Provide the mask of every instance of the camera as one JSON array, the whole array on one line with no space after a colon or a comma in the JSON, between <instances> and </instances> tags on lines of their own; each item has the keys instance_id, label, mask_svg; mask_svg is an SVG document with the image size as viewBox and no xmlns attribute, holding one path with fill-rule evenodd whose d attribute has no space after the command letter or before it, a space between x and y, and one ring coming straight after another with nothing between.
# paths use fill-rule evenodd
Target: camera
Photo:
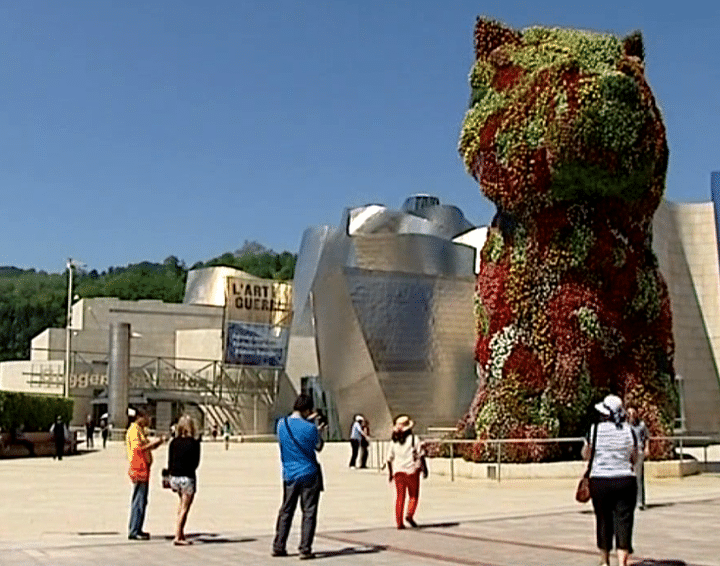
<instances>
[{"instance_id":1,"label":"camera","mask_svg":"<svg viewBox=\"0 0 720 566\"><path fill-rule=\"evenodd\" d=\"M316 425L318 427L326 426L328 423L327 417L323 411L319 409L316 409L312 418L313 421Z\"/></svg>"}]
</instances>

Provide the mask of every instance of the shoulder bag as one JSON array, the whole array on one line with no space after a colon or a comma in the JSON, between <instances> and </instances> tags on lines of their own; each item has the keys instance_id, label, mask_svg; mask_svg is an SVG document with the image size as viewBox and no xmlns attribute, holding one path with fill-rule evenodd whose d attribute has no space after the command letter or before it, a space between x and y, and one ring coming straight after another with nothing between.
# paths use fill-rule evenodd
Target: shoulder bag
<instances>
[{"instance_id":1,"label":"shoulder bag","mask_svg":"<svg viewBox=\"0 0 720 566\"><path fill-rule=\"evenodd\" d=\"M598 428L598 424L595 424L593 435L593 440L591 446L591 452L587 468L583 476L577 486L575 496L576 501L580 503L586 503L591 499L589 484L589 478L596 449L597 434Z\"/></svg>"}]
</instances>

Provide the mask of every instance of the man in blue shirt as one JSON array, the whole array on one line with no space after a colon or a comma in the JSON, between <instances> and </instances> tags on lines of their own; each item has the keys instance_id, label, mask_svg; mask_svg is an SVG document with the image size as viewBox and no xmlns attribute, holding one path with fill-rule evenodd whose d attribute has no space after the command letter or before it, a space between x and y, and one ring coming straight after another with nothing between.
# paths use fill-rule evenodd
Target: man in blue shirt
<instances>
[{"instance_id":1,"label":"man in blue shirt","mask_svg":"<svg viewBox=\"0 0 720 566\"><path fill-rule=\"evenodd\" d=\"M278 514L275 536L272 549L272 556L287 556L286 545L292 521L297 504L300 499L302 513L301 536L299 550L301 559L314 558L312 547L317 520L317 515L320 493L323 489L322 473L315 452L322 450L323 442L320 432L325 425L316 426L312 421L313 413L313 398L301 393L295 401L292 414L279 420L276 432L279 444L283 471L283 501Z\"/></svg>"}]
</instances>

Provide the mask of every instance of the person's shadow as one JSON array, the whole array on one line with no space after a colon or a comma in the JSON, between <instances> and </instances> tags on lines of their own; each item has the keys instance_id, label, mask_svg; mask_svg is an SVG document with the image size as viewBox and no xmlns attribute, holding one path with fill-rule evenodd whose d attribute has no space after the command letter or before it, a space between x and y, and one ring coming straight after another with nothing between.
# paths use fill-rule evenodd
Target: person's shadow
<instances>
[{"instance_id":1,"label":"person's shadow","mask_svg":"<svg viewBox=\"0 0 720 566\"><path fill-rule=\"evenodd\" d=\"M645 559L640 562L635 562L632 566L687 566L686 562L681 560L667 559Z\"/></svg>"}]
</instances>

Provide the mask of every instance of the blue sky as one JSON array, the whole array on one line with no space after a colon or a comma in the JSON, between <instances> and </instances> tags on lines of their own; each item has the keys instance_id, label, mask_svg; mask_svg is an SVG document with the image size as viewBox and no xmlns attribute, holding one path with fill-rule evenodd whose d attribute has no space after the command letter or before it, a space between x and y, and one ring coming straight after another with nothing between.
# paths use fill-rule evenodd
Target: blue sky
<instances>
[{"instance_id":1,"label":"blue sky","mask_svg":"<svg viewBox=\"0 0 720 566\"><path fill-rule=\"evenodd\" d=\"M375 202L397 208L412 192L429 192L460 208L473 223L485 224L493 211L465 170L455 148L469 93L467 78L473 59L472 31L476 15L490 16L518 28L539 25L571 27L626 34L638 28L644 34L647 75L665 118L671 155L666 196L675 201L708 201L711 170L720 170L720 2L608 1L592 3L561 1L403 1L123 0L21 1L0 4L0 264L60 273L67 257L78 258L96 270L175 255L189 265L239 248L245 240L255 240L277 251L297 251L303 230L310 225L337 224L343 208Z\"/></svg>"}]
</instances>

